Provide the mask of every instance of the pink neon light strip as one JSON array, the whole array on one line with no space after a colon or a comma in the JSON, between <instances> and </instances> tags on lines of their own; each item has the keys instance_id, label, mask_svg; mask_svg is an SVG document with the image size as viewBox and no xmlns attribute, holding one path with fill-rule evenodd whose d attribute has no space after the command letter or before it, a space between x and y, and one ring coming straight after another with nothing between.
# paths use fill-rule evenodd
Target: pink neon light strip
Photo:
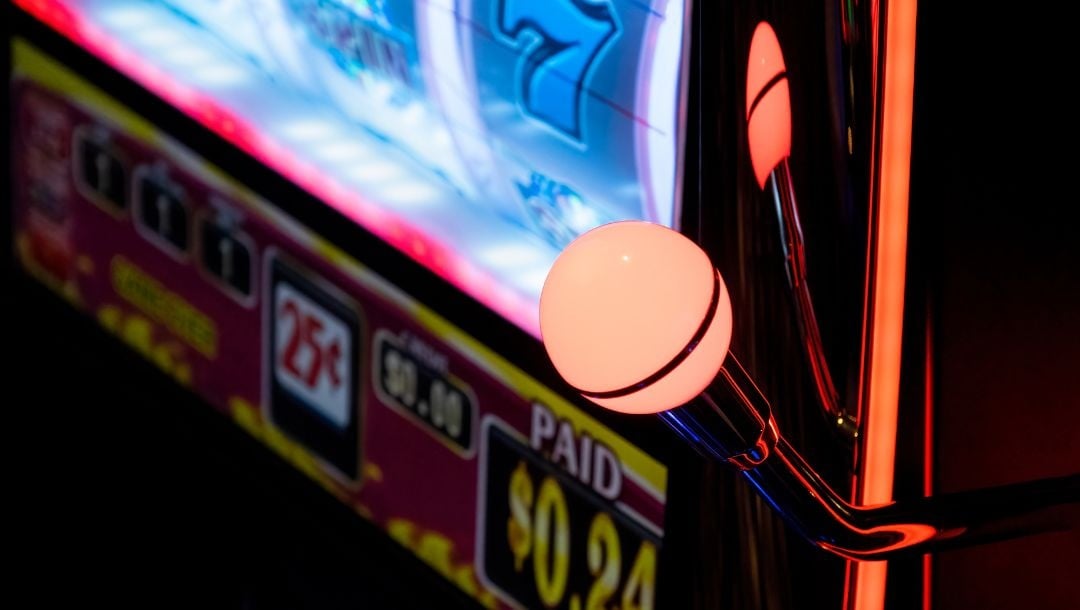
<instances>
[{"instance_id":1,"label":"pink neon light strip","mask_svg":"<svg viewBox=\"0 0 1080 610\"><path fill-rule=\"evenodd\" d=\"M15 4L128 76L250 155L272 168L424 266L480 301L536 337L540 337L536 303L504 284L494 275L478 267L447 245L402 219L382 209L310 164L287 147L267 136L240 116L203 94L172 79L169 75L110 36L89 19L57 0L15 0Z\"/></svg>"}]
</instances>

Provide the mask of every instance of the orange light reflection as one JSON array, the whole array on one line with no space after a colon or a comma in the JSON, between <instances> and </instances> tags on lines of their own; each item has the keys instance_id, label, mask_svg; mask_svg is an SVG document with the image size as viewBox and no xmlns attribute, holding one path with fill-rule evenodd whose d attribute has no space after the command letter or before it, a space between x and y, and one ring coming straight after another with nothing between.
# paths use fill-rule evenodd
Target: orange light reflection
<instances>
[{"instance_id":1,"label":"orange light reflection","mask_svg":"<svg viewBox=\"0 0 1080 610\"><path fill-rule=\"evenodd\" d=\"M865 452L857 499L860 504L876 504L891 501L894 475L902 339L907 235L917 2L913 0L888 0L886 11L881 137L876 251L874 272L873 325L871 332L869 378L864 423ZM855 582L853 596L855 610L883 610L885 602L887 562L869 562L855 565Z\"/></svg>"}]
</instances>

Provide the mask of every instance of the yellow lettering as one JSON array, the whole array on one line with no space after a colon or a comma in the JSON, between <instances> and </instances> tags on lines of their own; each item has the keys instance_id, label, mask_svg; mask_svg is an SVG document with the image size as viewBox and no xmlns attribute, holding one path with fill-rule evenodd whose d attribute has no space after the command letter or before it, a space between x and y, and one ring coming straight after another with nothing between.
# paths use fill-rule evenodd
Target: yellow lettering
<instances>
[{"instance_id":1,"label":"yellow lettering","mask_svg":"<svg viewBox=\"0 0 1080 610\"><path fill-rule=\"evenodd\" d=\"M114 288L121 297L145 313L152 319L164 325L178 337L208 358L215 359L217 352L217 331L213 321L175 293L170 291L159 282L122 257L115 257L111 263L112 281Z\"/></svg>"}]
</instances>

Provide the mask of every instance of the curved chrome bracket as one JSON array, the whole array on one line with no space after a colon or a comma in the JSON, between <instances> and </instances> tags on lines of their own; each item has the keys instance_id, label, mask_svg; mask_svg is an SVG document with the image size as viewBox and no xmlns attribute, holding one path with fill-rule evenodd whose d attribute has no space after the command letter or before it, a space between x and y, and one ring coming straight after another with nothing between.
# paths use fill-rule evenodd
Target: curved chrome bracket
<instances>
[{"instance_id":1,"label":"curved chrome bracket","mask_svg":"<svg viewBox=\"0 0 1080 610\"><path fill-rule=\"evenodd\" d=\"M688 404L659 414L662 419L707 458L736 465L745 477L797 532L819 547L849 559L878 560L905 553L921 553L1042 532L1074 528L1080 523L1080 474L974 491L907 500L871 507L854 506L841 498L781 435L773 419L770 405L734 356L729 354L720 373L702 396Z\"/></svg>"}]
</instances>

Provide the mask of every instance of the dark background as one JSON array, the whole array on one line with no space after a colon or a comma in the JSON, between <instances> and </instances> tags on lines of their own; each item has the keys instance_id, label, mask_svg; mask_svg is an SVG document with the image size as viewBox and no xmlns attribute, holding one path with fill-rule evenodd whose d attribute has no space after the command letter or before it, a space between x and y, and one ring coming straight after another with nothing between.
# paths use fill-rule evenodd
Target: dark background
<instances>
[{"instance_id":1,"label":"dark background","mask_svg":"<svg viewBox=\"0 0 1080 610\"><path fill-rule=\"evenodd\" d=\"M1023 6L1000 7L968 2L920 2L911 205L911 260L927 270L928 306L933 318L936 432L934 489L947 492L1080 472L1080 240L1077 236L1075 176L1077 127L1076 102L1060 83L1077 59L1075 24L1059 15ZM1049 608L1065 610L1080 606L1080 531L1072 531L939 554L935 559L935 595L938 608Z\"/></svg>"},{"instance_id":2,"label":"dark background","mask_svg":"<svg viewBox=\"0 0 1080 610\"><path fill-rule=\"evenodd\" d=\"M171 607L252 609L357 608L466 608L462 595L301 475L208 406L168 383L156 369L141 361L101 331L80 320L43 289L24 280L6 280L2 294L5 392L0 401L5 418L5 548L10 566L5 593L21 607L95 606L143 608Z\"/></svg>"}]
</instances>

